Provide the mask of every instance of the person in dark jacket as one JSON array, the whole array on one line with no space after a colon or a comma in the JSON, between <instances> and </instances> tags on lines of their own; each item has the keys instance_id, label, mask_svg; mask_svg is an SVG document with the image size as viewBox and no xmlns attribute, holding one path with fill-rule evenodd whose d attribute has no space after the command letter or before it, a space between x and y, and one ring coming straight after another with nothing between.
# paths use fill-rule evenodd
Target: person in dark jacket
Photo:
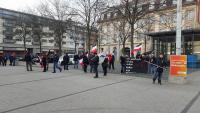
<instances>
[{"instance_id":1,"label":"person in dark jacket","mask_svg":"<svg viewBox=\"0 0 200 113\"><path fill-rule=\"evenodd\" d=\"M125 56L121 56L120 58L121 68L121 73L125 73L126 67L126 60Z\"/></svg>"},{"instance_id":2,"label":"person in dark jacket","mask_svg":"<svg viewBox=\"0 0 200 113\"><path fill-rule=\"evenodd\" d=\"M90 67L90 73L93 73L94 71L94 65L92 61L92 59L93 59L95 55L91 52L88 58Z\"/></svg>"},{"instance_id":3,"label":"person in dark jacket","mask_svg":"<svg viewBox=\"0 0 200 113\"><path fill-rule=\"evenodd\" d=\"M82 59L83 57L83 69L86 74L87 72L87 66L89 65L89 61L86 55L87 54L83 54Z\"/></svg>"},{"instance_id":4,"label":"person in dark jacket","mask_svg":"<svg viewBox=\"0 0 200 113\"><path fill-rule=\"evenodd\" d=\"M30 52L28 51L25 56L26 65L27 71L32 71L32 57ZM29 70L29 68L30 68L30 69Z\"/></svg>"},{"instance_id":5,"label":"person in dark jacket","mask_svg":"<svg viewBox=\"0 0 200 113\"><path fill-rule=\"evenodd\" d=\"M0 65L3 65L3 58L0 54Z\"/></svg>"},{"instance_id":6,"label":"person in dark jacket","mask_svg":"<svg viewBox=\"0 0 200 113\"><path fill-rule=\"evenodd\" d=\"M68 54L67 52L63 58L64 68L64 70L68 70L69 61L70 59Z\"/></svg>"},{"instance_id":7,"label":"person in dark jacket","mask_svg":"<svg viewBox=\"0 0 200 113\"><path fill-rule=\"evenodd\" d=\"M156 79L158 78L158 84L162 85L161 84L161 81L164 68L165 66L166 68L166 62L163 56L163 54L160 54L158 59L157 60L157 68L156 73L153 78L153 83L155 84Z\"/></svg>"},{"instance_id":8,"label":"person in dark jacket","mask_svg":"<svg viewBox=\"0 0 200 113\"><path fill-rule=\"evenodd\" d=\"M16 53L14 53L16 52L12 53L13 59L12 66L15 66L16 64Z\"/></svg>"},{"instance_id":9,"label":"person in dark jacket","mask_svg":"<svg viewBox=\"0 0 200 113\"><path fill-rule=\"evenodd\" d=\"M47 70L47 55L45 54L43 54L42 61L43 68L43 72L46 72Z\"/></svg>"},{"instance_id":10,"label":"person in dark jacket","mask_svg":"<svg viewBox=\"0 0 200 113\"><path fill-rule=\"evenodd\" d=\"M151 74L155 74L156 72L156 65L155 67L156 63L156 59L154 55L152 53L150 60L151 65L150 68Z\"/></svg>"},{"instance_id":11,"label":"person in dark jacket","mask_svg":"<svg viewBox=\"0 0 200 113\"><path fill-rule=\"evenodd\" d=\"M96 52L94 52L95 56L91 59L93 63L95 75L94 78L98 78L98 69L99 61L99 57Z\"/></svg>"},{"instance_id":12,"label":"person in dark jacket","mask_svg":"<svg viewBox=\"0 0 200 113\"><path fill-rule=\"evenodd\" d=\"M56 73L56 68L60 70L61 73L62 69L59 65L58 67L59 56L55 51L53 58L53 72L51 73Z\"/></svg>"},{"instance_id":13,"label":"person in dark jacket","mask_svg":"<svg viewBox=\"0 0 200 113\"><path fill-rule=\"evenodd\" d=\"M79 59L79 55L77 54L75 54L74 57L73 61L74 59L74 69L77 68L78 70Z\"/></svg>"},{"instance_id":14,"label":"person in dark jacket","mask_svg":"<svg viewBox=\"0 0 200 113\"><path fill-rule=\"evenodd\" d=\"M103 62L102 64L102 68L104 73L104 76L107 76L107 72L108 64L108 58L106 57Z\"/></svg>"},{"instance_id":15,"label":"person in dark jacket","mask_svg":"<svg viewBox=\"0 0 200 113\"><path fill-rule=\"evenodd\" d=\"M8 65L12 66L13 64L13 59L14 59L12 55L9 55L10 64Z\"/></svg>"}]
</instances>

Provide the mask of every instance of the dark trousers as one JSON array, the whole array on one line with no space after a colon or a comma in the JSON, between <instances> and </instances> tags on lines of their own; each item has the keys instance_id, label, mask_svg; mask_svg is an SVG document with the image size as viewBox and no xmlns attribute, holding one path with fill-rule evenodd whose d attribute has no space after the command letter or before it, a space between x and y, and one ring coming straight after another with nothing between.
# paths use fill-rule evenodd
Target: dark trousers
<instances>
[{"instance_id":1,"label":"dark trousers","mask_svg":"<svg viewBox=\"0 0 200 113\"><path fill-rule=\"evenodd\" d=\"M13 60L12 65L13 66L15 66L16 60Z\"/></svg>"},{"instance_id":2,"label":"dark trousers","mask_svg":"<svg viewBox=\"0 0 200 113\"><path fill-rule=\"evenodd\" d=\"M10 60L10 66L12 66L13 62L13 60Z\"/></svg>"},{"instance_id":3,"label":"dark trousers","mask_svg":"<svg viewBox=\"0 0 200 113\"><path fill-rule=\"evenodd\" d=\"M46 72L47 70L47 64L44 64L43 62L43 72Z\"/></svg>"},{"instance_id":4,"label":"dark trousers","mask_svg":"<svg viewBox=\"0 0 200 113\"><path fill-rule=\"evenodd\" d=\"M93 65L94 67L95 77L98 77L98 65Z\"/></svg>"},{"instance_id":5,"label":"dark trousers","mask_svg":"<svg viewBox=\"0 0 200 113\"><path fill-rule=\"evenodd\" d=\"M77 68L78 70L78 65L79 61L74 61L74 68Z\"/></svg>"},{"instance_id":6,"label":"dark trousers","mask_svg":"<svg viewBox=\"0 0 200 113\"><path fill-rule=\"evenodd\" d=\"M93 73L94 71L94 65L90 65L90 73Z\"/></svg>"},{"instance_id":7,"label":"dark trousers","mask_svg":"<svg viewBox=\"0 0 200 113\"><path fill-rule=\"evenodd\" d=\"M68 63L67 63L65 64L64 65L64 70L68 70Z\"/></svg>"},{"instance_id":8,"label":"dark trousers","mask_svg":"<svg viewBox=\"0 0 200 113\"><path fill-rule=\"evenodd\" d=\"M109 71L111 68L111 66L114 71L114 62L109 62Z\"/></svg>"},{"instance_id":9,"label":"dark trousers","mask_svg":"<svg viewBox=\"0 0 200 113\"><path fill-rule=\"evenodd\" d=\"M104 72L104 76L108 75L107 74L107 66L102 66L103 72Z\"/></svg>"},{"instance_id":10,"label":"dark trousers","mask_svg":"<svg viewBox=\"0 0 200 113\"><path fill-rule=\"evenodd\" d=\"M7 64L7 60L3 60L3 63L2 61L3 66L6 66Z\"/></svg>"},{"instance_id":11,"label":"dark trousers","mask_svg":"<svg viewBox=\"0 0 200 113\"><path fill-rule=\"evenodd\" d=\"M26 66L27 70L28 71L32 71L32 62L30 61L31 62L26 62ZM30 67L30 70L29 69Z\"/></svg>"},{"instance_id":12,"label":"dark trousers","mask_svg":"<svg viewBox=\"0 0 200 113\"><path fill-rule=\"evenodd\" d=\"M84 72L87 73L87 64L84 64L83 67Z\"/></svg>"},{"instance_id":13,"label":"dark trousers","mask_svg":"<svg viewBox=\"0 0 200 113\"><path fill-rule=\"evenodd\" d=\"M46 67L46 71L48 71L49 67L49 63L47 63Z\"/></svg>"},{"instance_id":14,"label":"dark trousers","mask_svg":"<svg viewBox=\"0 0 200 113\"><path fill-rule=\"evenodd\" d=\"M121 64L121 73L125 73L126 71L126 64Z\"/></svg>"},{"instance_id":15,"label":"dark trousers","mask_svg":"<svg viewBox=\"0 0 200 113\"><path fill-rule=\"evenodd\" d=\"M157 71L154 76L153 78L153 82L157 81L155 80L158 79L158 83L162 84L161 83L162 75L163 72L159 72Z\"/></svg>"}]
</instances>

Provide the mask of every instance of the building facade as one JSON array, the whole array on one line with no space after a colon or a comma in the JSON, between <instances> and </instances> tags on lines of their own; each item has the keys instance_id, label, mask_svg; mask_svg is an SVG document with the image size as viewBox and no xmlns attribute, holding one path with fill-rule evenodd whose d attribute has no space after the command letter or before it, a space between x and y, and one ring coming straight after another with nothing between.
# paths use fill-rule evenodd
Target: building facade
<instances>
[{"instance_id":1,"label":"building facade","mask_svg":"<svg viewBox=\"0 0 200 113\"><path fill-rule=\"evenodd\" d=\"M153 39L150 35L146 35L149 33L172 31L176 30L176 6L177 0L150 0L148 1L143 3L140 5L148 4L148 7L149 11L142 19L138 20L136 24L134 26L138 28L136 29L134 35L134 45L137 46L142 45L142 53L148 52L152 52L158 55L159 51L154 49L159 48L161 49L158 50L162 50L161 48L163 48L158 39L157 40ZM101 19L99 21L99 25L101 29L100 32L100 48L103 48L105 51L110 52L116 51L119 53L115 54L119 57L121 54L122 44L120 40L121 35L119 31L115 25L117 23L119 24L123 20L119 15L116 9L110 8L108 9L102 13ZM200 28L198 21L198 4L196 0L183 0L183 4L182 17L183 18L182 25L182 29L185 30L197 29ZM168 50L164 53L170 55L176 51L172 51L175 46L175 42L171 42L166 44L167 45L171 45L173 46L168 46L164 49ZM192 51L197 54L200 53L200 43L197 39L194 43L195 47ZM129 37L126 41L125 48L130 51L130 46L131 48ZM126 27L125 34L130 35L130 29L128 23L126 23ZM183 42L188 44L191 42ZM156 47L154 46L160 45L160 47ZM166 38L165 40L171 40Z\"/></svg>"},{"instance_id":2,"label":"building facade","mask_svg":"<svg viewBox=\"0 0 200 113\"><path fill-rule=\"evenodd\" d=\"M9 54L14 52L19 56L24 55L25 48L29 48L30 49L35 53L46 52L50 50L51 49L58 50L57 37L55 34L55 29L53 23L57 21L51 19L38 16L19 12L11 10L0 8L0 53L1 55L5 53L5 54L9 53ZM73 53L77 53L81 51L84 51L85 45L86 33L85 28L82 24L75 22L71 20L67 20L63 22L62 22L65 27L63 36L62 41L62 51L64 52ZM92 44L96 43L97 37L97 32L95 31L92 36L93 41Z\"/></svg>"}]
</instances>

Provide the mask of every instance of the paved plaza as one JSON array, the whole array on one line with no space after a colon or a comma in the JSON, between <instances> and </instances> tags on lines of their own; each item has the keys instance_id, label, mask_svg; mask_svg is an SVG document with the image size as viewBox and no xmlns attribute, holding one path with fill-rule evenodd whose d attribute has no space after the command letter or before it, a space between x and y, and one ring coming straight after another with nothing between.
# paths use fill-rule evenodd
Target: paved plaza
<instances>
[{"instance_id":1,"label":"paved plaza","mask_svg":"<svg viewBox=\"0 0 200 113\"><path fill-rule=\"evenodd\" d=\"M24 66L18 66L16 67L0 67L0 113L200 113L200 100L199 96L200 86L200 72L195 72L190 75L188 84L183 85L179 85L171 84L165 81L162 85L152 84L152 79L116 74L109 74L104 78L100 72L100 79L94 79L92 74L88 73L87 75L80 70L74 70L72 69L68 71L59 72L55 74L51 73L52 71L51 69L49 72L43 73L41 68L33 67L34 71L30 72L26 72Z\"/></svg>"}]
</instances>

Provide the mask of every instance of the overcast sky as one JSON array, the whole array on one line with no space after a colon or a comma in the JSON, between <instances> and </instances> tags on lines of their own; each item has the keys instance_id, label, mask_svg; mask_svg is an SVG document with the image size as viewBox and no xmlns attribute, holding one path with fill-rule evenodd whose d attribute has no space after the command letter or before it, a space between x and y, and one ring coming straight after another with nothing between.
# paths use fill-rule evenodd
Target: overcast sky
<instances>
[{"instance_id":1,"label":"overcast sky","mask_svg":"<svg viewBox=\"0 0 200 113\"><path fill-rule=\"evenodd\" d=\"M0 6L1 8L5 8L15 10L22 10L27 8L28 7L33 7L37 5L40 1L41 0L0 0Z\"/></svg>"}]
</instances>

